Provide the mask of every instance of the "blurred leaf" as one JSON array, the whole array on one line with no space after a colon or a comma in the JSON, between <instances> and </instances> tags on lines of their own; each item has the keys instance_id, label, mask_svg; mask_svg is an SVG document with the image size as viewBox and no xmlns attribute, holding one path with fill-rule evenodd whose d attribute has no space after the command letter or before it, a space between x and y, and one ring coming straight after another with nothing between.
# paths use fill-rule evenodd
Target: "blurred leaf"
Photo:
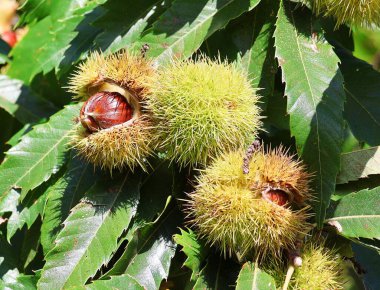
<instances>
[{"instance_id":1,"label":"blurred leaf","mask_svg":"<svg viewBox=\"0 0 380 290\"><path fill-rule=\"evenodd\" d=\"M58 70L59 65L63 59L66 51L77 34L75 29L83 19L85 15L107 0L85 0L80 3L75 1L57 1L57 15L52 14L46 17L31 27L28 32L12 51L13 60L8 68L7 73L11 77L22 80L25 84L29 84L36 75L41 72L46 73L54 69ZM63 18L56 19L58 16Z\"/></svg>"},{"instance_id":2,"label":"blurred leaf","mask_svg":"<svg viewBox=\"0 0 380 290\"><path fill-rule=\"evenodd\" d=\"M314 173L314 184L318 197L314 206L318 226L322 225L326 210L330 202L330 198L335 189L336 176L339 170L339 165L344 124L342 115L344 102L343 79L338 67L339 60L334 53L332 47L327 43L317 38L317 23L312 22L312 16L305 8L296 10L290 3L283 1L279 11L275 34L276 56L282 69L283 80L286 84L285 93L288 99L287 106L290 117L290 124L291 132L296 140L298 153L309 167L309 171Z\"/></svg>"},{"instance_id":3,"label":"blurred leaf","mask_svg":"<svg viewBox=\"0 0 380 290\"><path fill-rule=\"evenodd\" d=\"M343 153L341 156L341 169L337 178L337 183L341 184L357 180L361 178L367 177L372 174L380 174L380 147L374 147L372 148L359 150L347 153Z\"/></svg>"},{"instance_id":4,"label":"blurred leaf","mask_svg":"<svg viewBox=\"0 0 380 290\"><path fill-rule=\"evenodd\" d=\"M23 124L36 122L43 118L49 117L51 115L57 110L53 104L42 98L32 93L30 89L22 84L22 82L18 80L12 79L4 75L0 75L0 107L4 108L7 112L16 118Z\"/></svg>"},{"instance_id":5,"label":"blurred leaf","mask_svg":"<svg viewBox=\"0 0 380 290\"><path fill-rule=\"evenodd\" d=\"M9 62L8 54L10 50L10 48L8 44L0 38L0 65L5 64L8 62Z\"/></svg>"},{"instance_id":6,"label":"blurred leaf","mask_svg":"<svg viewBox=\"0 0 380 290\"><path fill-rule=\"evenodd\" d=\"M241 270L239 274L236 286L236 290L249 290L249 289L253 290L270 289L276 290L276 286L274 278L265 272L259 269L257 263L248 262L243 265Z\"/></svg>"},{"instance_id":7,"label":"blurred leaf","mask_svg":"<svg viewBox=\"0 0 380 290\"><path fill-rule=\"evenodd\" d=\"M36 286L37 279L33 276L21 274L17 269L15 269L10 271L5 275L4 275L2 279L4 283L2 284L3 289L22 290L30 290L37 289Z\"/></svg>"},{"instance_id":8,"label":"blurred leaf","mask_svg":"<svg viewBox=\"0 0 380 290\"><path fill-rule=\"evenodd\" d=\"M229 21L237 17L243 13L252 9L258 4L260 0L221 0L217 1L211 0L202 0L198 1L188 0L175 0L172 5L153 25L135 46L138 50L143 44L147 43L150 47L148 55L157 57L157 61L162 63L170 60L173 56L179 58L184 58L188 57L199 48L202 43L206 39L216 31L226 26Z\"/></svg>"},{"instance_id":9,"label":"blurred leaf","mask_svg":"<svg viewBox=\"0 0 380 290\"><path fill-rule=\"evenodd\" d=\"M380 278L379 274L380 264L380 253L355 244L353 244L353 249L355 253L355 259L362 272L362 278L364 282L366 289L373 290L380 289Z\"/></svg>"},{"instance_id":10,"label":"blurred leaf","mask_svg":"<svg viewBox=\"0 0 380 290\"><path fill-rule=\"evenodd\" d=\"M194 232L190 229L187 231L180 229L181 234L176 234L173 238L176 243L182 246L182 251L186 254L187 258L183 265L187 267L192 270L191 280L196 280L197 277L201 269L201 266L206 257L208 253L209 248L207 248L204 242L200 240Z\"/></svg>"},{"instance_id":11,"label":"blurred leaf","mask_svg":"<svg viewBox=\"0 0 380 290\"><path fill-rule=\"evenodd\" d=\"M128 226L137 209L139 197L139 179L135 176L131 176L127 175L119 180L104 180L100 181L93 187L89 191L80 203L74 207L65 222L62 231L58 234L55 247L46 255L46 263L41 274L41 278L38 282L38 289L56 289L67 288L71 286L84 285L88 279L94 276L99 268L105 263L117 248L117 240Z\"/></svg>"},{"instance_id":12,"label":"blurred leaf","mask_svg":"<svg viewBox=\"0 0 380 290\"><path fill-rule=\"evenodd\" d=\"M364 286L363 282L361 278L357 273L354 268L350 260L344 260L339 266L341 272L339 278L343 281L344 281L343 289L346 290L367 290Z\"/></svg>"},{"instance_id":13,"label":"blurred leaf","mask_svg":"<svg viewBox=\"0 0 380 290\"><path fill-rule=\"evenodd\" d=\"M142 290L146 289L137 282L134 278L129 275L121 275L117 276L112 276L111 279L105 280L99 280L92 282L92 283L82 287L75 287L75 289L80 290L78 289L95 290L117 289L125 289Z\"/></svg>"},{"instance_id":14,"label":"blurred leaf","mask_svg":"<svg viewBox=\"0 0 380 290\"><path fill-rule=\"evenodd\" d=\"M2 177L0 181L0 212L7 211L3 204L12 188L22 188L21 200L25 197L28 192L50 178L52 174L57 172L64 162L64 155L68 139L67 139L73 126L73 118L78 115L80 104L68 106L51 117L47 123L35 126L33 130L22 137L20 143L13 147L8 151L6 160L0 165L0 173Z\"/></svg>"},{"instance_id":15,"label":"blurred leaf","mask_svg":"<svg viewBox=\"0 0 380 290\"><path fill-rule=\"evenodd\" d=\"M74 152L71 157L65 173L55 184L48 189L46 199L47 197L46 205L43 216L43 220L41 230L41 242L45 254L49 252L54 246L54 242L60 230L61 230L63 221L67 218L71 210L79 201L83 195L96 181L98 176L94 171L93 166L80 160L74 156Z\"/></svg>"},{"instance_id":16,"label":"blurred leaf","mask_svg":"<svg viewBox=\"0 0 380 290\"><path fill-rule=\"evenodd\" d=\"M13 146L17 145L23 136L27 133L32 130L32 125L30 124L26 124L9 139L6 143L7 144L13 147Z\"/></svg>"},{"instance_id":17,"label":"blurred leaf","mask_svg":"<svg viewBox=\"0 0 380 290\"><path fill-rule=\"evenodd\" d=\"M341 61L340 67L344 77L347 100L345 105L344 114L348 122L353 133L358 140L364 141L372 146L376 146L380 145L380 73L376 71L368 64L355 58L349 52L339 49L337 51Z\"/></svg>"},{"instance_id":18,"label":"blurred leaf","mask_svg":"<svg viewBox=\"0 0 380 290\"><path fill-rule=\"evenodd\" d=\"M372 238L380 239L380 208L379 204L380 186L371 190L364 190L347 195L340 199L335 207L333 213L325 221L336 226L340 234L347 237L355 238L360 237L374 239Z\"/></svg>"}]
</instances>

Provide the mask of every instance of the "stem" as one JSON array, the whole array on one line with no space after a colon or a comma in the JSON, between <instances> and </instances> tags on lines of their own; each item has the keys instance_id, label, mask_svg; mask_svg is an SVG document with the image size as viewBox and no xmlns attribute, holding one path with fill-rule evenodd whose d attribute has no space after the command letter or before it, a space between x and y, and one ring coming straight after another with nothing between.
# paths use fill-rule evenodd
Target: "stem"
<instances>
[{"instance_id":1,"label":"stem","mask_svg":"<svg viewBox=\"0 0 380 290\"><path fill-rule=\"evenodd\" d=\"M295 269L293 265L289 265L287 272L286 277L282 290L287 290L288 287L293 274Z\"/></svg>"}]
</instances>

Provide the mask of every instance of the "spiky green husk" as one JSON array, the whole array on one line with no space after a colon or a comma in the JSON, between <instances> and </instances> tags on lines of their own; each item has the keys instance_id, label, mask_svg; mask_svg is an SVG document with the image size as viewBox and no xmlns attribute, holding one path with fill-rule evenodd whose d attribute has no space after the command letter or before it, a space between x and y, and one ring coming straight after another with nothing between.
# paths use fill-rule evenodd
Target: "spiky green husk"
<instances>
[{"instance_id":1,"label":"spiky green husk","mask_svg":"<svg viewBox=\"0 0 380 290\"><path fill-rule=\"evenodd\" d=\"M72 135L71 141L72 145L78 152L82 156L88 161L98 166L111 170L116 168L121 169L128 166L133 171L137 165L146 170L147 164L145 159L151 154L152 150L151 141L152 143L152 133L150 121L141 117L128 125L123 124L106 129L89 135L82 126L77 126Z\"/></svg>"},{"instance_id":2,"label":"spiky green husk","mask_svg":"<svg viewBox=\"0 0 380 290\"><path fill-rule=\"evenodd\" d=\"M370 27L374 25L380 26L380 1L370 0L314 0L314 6L317 13L322 14L326 16L330 16L334 17L337 21L337 25L346 24L360 25L363 26Z\"/></svg>"},{"instance_id":3,"label":"spiky green husk","mask_svg":"<svg viewBox=\"0 0 380 290\"><path fill-rule=\"evenodd\" d=\"M152 152L153 142L153 134L151 116L144 107L143 101L148 97L154 72L151 62L141 56L133 54L127 51L122 51L116 54L106 56L97 52L90 55L86 62L82 63L76 73L71 77L69 89L77 99L86 100L92 95L100 91L106 91L117 92L124 96L133 109L133 118L128 122L89 134L80 124L74 129L71 138L71 144L85 159L96 165L110 170L128 167L133 170L138 166L146 170L146 159Z\"/></svg>"},{"instance_id":4,"label":"spiky green husk","mask_svg":"<svg viewBox=\"0 0 380 290\"><path fill-rule=\"evenodd\" d=\"M107 56L101 53L97 52L92 53L85 62L79 65L78 69L71 77L69 83L69 91L73 93L78 98L85 100L95 91L105 83L109 83L114 84L125 89L135 97L140 100L144 99L149 93L154 72L151 61L139 55L124 50L118 53Z\"/></svg>"},{"instance_id":5,"label":"spiky green husk","mask_svg":"<svg viewBox=\"0 0 380 290\"><path fill-rule=\"evenodd\" d=\"M296 268L290 284L291 289L297 290L312 289L318 290L333 289L343 289L343 282L340 275L339 265L343 262L339 255L334 250L324 247L324 242L320 243L310 241L304 245L302 252L302 267Z\"/></svg>"},{"instance_id":6,"label":"spiky green husk","mask_svg":"<svg viewBox=\"0 0 380 290\"><path fill-rule=\"evenodd\" d=\"M206 164L209 159L248 144L254 137L261 124L259 117L258 98L246 75L234 66L225 62L211 60L204 57L195 61L191 60L183 61L173 61L170 65L159 72L156 82L152 90L152 96L147 100L147 104L156 119L156 125L159 135L158 146L166 152L169 159L178 162L181 166L189 165Z\"/></svg>"},{"instance_id":7,"label":"spiky green husk","mask_svg":"<svg viewBox=\"0 0 380 290\"><path fill-rule=\"evenodd\" d=\"M229 153L215 160L212 165L201 172L196 189L189 197L187 210L191 224L195 225L199 234L211 244L215 244L226 255L235 255L240 258L255 257L259 259L270 258L279 259L283 249L290 249L294 246L298 238L306 233L310 226L307 221L308 217L308 205L296 210L289 207L283 207L262 198L262 193L271 183L272 178L286 183L290 182L297 185L304 190L307 190L307 180L297 180L297 178L309 177L297 160L293 161L282 149L272 150L267 154L261 148L253 156L250 166L250 173L245 175L242 170L244 154L242 150ZM308 192L303 192L303 196L308 196ZM295 166L282 166L286 164Z\"/></svg>"}]
</instances>

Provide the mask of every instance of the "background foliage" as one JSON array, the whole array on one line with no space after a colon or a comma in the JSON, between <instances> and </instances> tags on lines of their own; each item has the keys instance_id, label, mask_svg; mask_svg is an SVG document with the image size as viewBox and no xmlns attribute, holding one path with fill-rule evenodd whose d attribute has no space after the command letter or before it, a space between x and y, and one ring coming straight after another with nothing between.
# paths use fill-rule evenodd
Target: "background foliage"
<instances>
[{"instance_id":1,"label":"background foliage","mask_svg":"<svg viewBox=\"0 0 380 290\"><path fill-rule=\"evenodd\" d=\"M315 16L306 6L287 0L143 0L139 1L103 0L59 1L27 0L20 10L18 26L28 26L28 34L12 49L0 39L0 109L1 150L0 181L0 282L3 288L18 289L101 289L114 287L124 289L222 289L230 287L247 289L276 289L274 279L250 261L241 266L232 259L225 259L198 239L192 230L185 227L181 201L191 189L188 181L194 173L190 168L180 169L157 157L150 172L101 172L77 157L67 146L68 135L81 104L71 104L71 97L64 89L75 66L93 50L101 50L107 54L126 48L139 51L143 44L149 44L148 56L155 57L159 66L173 57L184 58L201 53L235 62L251 76L252 86L260 88L265 130L260 136L266 143L287 145L302 158L315 176L313 187L317 198L314 204L315 223L329 233L348 260L345 273L347 280L346 289L379 289L380 241L380 76L376 59L376 42L367 39L379 39L379 32L366 32L362 29L342 26L336 30L334 20ZM338 232L329 226L338 224Z\"/></svg>"}]
</instances>

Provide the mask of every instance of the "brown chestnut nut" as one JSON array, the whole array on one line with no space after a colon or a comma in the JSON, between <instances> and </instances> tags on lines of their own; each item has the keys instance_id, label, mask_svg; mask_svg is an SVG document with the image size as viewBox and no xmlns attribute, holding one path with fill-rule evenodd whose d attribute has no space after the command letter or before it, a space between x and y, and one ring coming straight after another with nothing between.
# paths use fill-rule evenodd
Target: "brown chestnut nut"
<instances>
[{"instance_id":1,"label":"brown chestnut nut","mask_svg":"<svg viewBox=\"0 0 380 290\"><path fill-rule=\"evenodd\" d=\"M124 96L119 93L115 92L109 92L103 91L95 94L88 99L83 105L80 112L80 119L82 126L90 132L94 132L112 127L116 125L121 124L133 118L133 109Z\"/></svg>"},{"instance_id":2,"label":"brown chestnut nut","mask_svg":"<svg viewBox=\"0 0 380 290\"><path fill-rule=\"evenodd\" d=\"M287 194L284 191L276 189L272 189L268 191L264 193L263 192L265 199L266 199L280 206L284 206L289 200L289 198Z\"/></svg>"}]
</instances>

